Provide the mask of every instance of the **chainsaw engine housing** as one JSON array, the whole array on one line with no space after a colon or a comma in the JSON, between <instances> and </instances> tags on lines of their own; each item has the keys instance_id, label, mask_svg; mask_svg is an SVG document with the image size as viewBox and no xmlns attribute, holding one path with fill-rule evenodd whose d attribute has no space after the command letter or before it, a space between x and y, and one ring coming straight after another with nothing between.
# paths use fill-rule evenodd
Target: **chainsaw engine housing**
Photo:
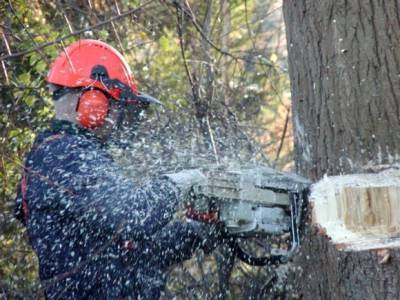
<instances>
[{"instance_id":1,"label":"chainsaw engine housing","mask_svg":"<svg viewBox=\"0 0 400 300\"><path fill-rule=\"evenodd\" d=\"M206 212L214 211L218 212L219 220L223 222L228 232L232 235L243 237L255 237L271 235L282 235L291 233L292 248L298 246L299 236L299 225L301 217L301 212L310 182L306 179L294 174L277 171L268 167L240 167L235 169L216 169L209 172L207 177L208 181L206 185L196 186L193 192L197 200L193 203L195 211Z\"/></svg>"}]
</instances>

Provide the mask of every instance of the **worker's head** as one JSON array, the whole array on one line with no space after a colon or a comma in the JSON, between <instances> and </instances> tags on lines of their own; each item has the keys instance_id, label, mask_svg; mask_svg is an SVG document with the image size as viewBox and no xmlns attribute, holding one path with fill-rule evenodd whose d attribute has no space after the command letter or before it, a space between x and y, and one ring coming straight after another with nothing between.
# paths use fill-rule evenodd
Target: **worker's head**
<instances>
[{"instance_id":1,"label":"worker's head","mask_svg":"<svg viewBox=\"0 0 400 300\"><path fill-rule=\"evenodd\" d=\"M79 40L68 47L59 55L51 66L46 80L49 84L55 101L56 118L73 122L93 131L102 137L106 137L115 125L121 125L126 105L134 105L145 109L150 103L159 103L157 100L145 94L138 92L129 67L119 52L105 43L95 40Z\"/></svg>"}]
</instances>

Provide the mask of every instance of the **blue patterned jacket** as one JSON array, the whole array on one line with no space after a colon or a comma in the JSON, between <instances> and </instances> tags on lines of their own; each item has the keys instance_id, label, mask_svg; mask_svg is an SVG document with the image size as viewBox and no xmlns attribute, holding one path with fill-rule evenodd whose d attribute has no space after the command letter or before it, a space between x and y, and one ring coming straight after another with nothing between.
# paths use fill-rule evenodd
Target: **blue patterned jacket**
<instances>
[{"instance_id":1,"label":"blue patterned jacket","mask_svg":"<svg viewBox=\"0 0 400 300\"><path fill-rule=\"evenodd\" d=\"M39 263L39 274L47 299L75 299L132 298L157 299L165 284L164 271L166 267L190 257L200 242L189 223L183 222L170 222L177 208L179 191L175 185L167 179L156 179L143 186L136 186L132 180L126 177L101 144L90 132L64 121L55 121L51 130L45 131L38 136L26 160L23 178L17 194L16 216L25 223L31 244L38 257Z\"/></svg>"}]
</instances>

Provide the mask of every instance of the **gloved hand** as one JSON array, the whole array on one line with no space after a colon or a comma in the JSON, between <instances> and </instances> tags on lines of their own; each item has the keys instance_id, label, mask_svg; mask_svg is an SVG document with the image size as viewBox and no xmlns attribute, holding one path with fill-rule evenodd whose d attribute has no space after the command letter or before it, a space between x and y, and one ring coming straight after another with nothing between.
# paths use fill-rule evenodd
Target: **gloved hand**
<instances>
[{"instance_id":1,"label":"gloved hand","mask_svg":"<svg viewBox=\"0 0 400 300\"><path fill-rule=\"evenodd\" d=\"M200 243L200 247L204 252L205 254L209 254L219 245L224 242L224 240L227 236L227 232L225 227L223 223L221 222L210 224L205 223L192 220L189 219L187 222L190 224L199 239Z\"/></svg>"},{"instance_id":2,"label":"gloved hand","mask_svg":"<svg viewBox=\"0 0 400 300\"><path fill-rule=\"evenodd\" d=\"M185 170L175 173L165 174L164 176L176 184L180 191L182 203L188 200L189 193L191 189L194 185L207 185L207 177L198 169L189 169Z\"/></svg>"}]
</instances>

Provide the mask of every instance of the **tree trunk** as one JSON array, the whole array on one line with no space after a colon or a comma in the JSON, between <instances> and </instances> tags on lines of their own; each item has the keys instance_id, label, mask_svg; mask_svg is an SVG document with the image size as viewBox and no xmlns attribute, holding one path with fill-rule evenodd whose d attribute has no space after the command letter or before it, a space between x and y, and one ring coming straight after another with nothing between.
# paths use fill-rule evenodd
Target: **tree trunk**
<instances>
[{"instance_id":1,"label":"tree trunk","mask_svg":"<svg viewBox=\"0 0 400 300\"><path fill-rule=\"evenodd\" d=\"M400 94L400 4L398 0L347 1L343 0L308 1L302 0L285 0L284 5L284 12L287 29L290 74L294 115L295 142L297 169L304 174L314 179L319 178L325 173L332 174L346 173L358 171L368 164L387 164L398 158L400 146L399 98Z\"/></svg>"},{"instance_id":2,"label":"tree trunk","mask_svg":"<svg viewBox=\"0 0 400 300\"><path fill-rule=\"evenodd\" d=\"M296 167L298 172L314 180L320 179L324 174L335 175L368 172L377 166L394 164L399 159L400 141L399 100L400 92L400 2L396 0L378 0L362 1L332 0L319 1L309 0L284 0L283 7L286 25L293 110ZM400 299L400 253L397 249L356 251L341 251L329 241L324 232L309 224L304 232L300 255L295 258L295 264L299 266L295 275L293 294L304 299Z\"/></svg>"}]
</instances>

